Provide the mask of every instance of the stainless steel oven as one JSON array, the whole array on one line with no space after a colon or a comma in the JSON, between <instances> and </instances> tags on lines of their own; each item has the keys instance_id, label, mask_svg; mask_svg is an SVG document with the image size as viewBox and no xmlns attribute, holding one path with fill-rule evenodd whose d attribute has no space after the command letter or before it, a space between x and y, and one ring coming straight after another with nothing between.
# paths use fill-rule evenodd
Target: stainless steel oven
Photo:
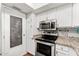
<instances>
[{"instance_id":1,"label":"stainless steel oven","mask_svg":"<svg viewBox=\"0 0 79 59\"><path fill-rule=\"evenodd\" d=\"M46 42L38 41L36 39L36 51L35 55L38 56L54 56L55 54L55 44Z\"/></svg>"}]
</instances>

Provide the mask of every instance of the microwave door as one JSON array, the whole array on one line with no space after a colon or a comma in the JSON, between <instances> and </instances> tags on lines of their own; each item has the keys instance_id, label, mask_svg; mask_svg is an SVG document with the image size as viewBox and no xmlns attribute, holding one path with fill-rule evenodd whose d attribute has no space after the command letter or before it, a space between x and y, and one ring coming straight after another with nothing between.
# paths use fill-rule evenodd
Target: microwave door
<instances>
[{"instance_id":1,"label":"microwave door","mask_svg":"<svg viewBox=\"0 0 79 59\"><path fill-rule=\"evenodd\" d=\"M41 29L50 29L50 23L41 23Z\"/></svg>"}]
</instances>

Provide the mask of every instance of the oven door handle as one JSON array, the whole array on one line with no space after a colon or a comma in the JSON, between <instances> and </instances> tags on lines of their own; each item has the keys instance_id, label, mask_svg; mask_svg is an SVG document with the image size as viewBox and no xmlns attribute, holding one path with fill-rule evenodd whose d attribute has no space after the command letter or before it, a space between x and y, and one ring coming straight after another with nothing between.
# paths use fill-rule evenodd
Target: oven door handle
<instances>
[{"instance_id":1,"label":"oven door handle","mask_svg":"<svg viewBox=\"0 0 79 59\"><path fill-rule=\"evenodd\" d=\"M50 46L54 46L56 44L44 42L39 41L35 41L38 43L45 44Z\"/></svg>"}]
</instances>

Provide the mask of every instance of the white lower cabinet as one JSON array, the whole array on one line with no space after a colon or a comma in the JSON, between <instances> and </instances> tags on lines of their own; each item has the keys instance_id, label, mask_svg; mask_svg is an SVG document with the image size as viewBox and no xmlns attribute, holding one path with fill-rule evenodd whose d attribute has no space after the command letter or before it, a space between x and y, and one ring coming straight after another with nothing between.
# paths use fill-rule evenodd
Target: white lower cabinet
<instances>
[{"instance_id":1,"label":"white lower cabinet","mask_svg":"<svg viewBox=\"0 0 79 59\"><path fill-rule=\"evenodd\" d=\"M56 54L55 52L56 56L77 56L77 55L73 48L62 45L56 44Z\"/></svg>"},{"instance_id":2,"label":"white lower cabinet","mask_svg":"<svg viewBox=\"0 0 79 59\"><path fill-rule=\"evenodd\" d=\"M57 52L56 56L69 56L67 54L59 52Z\"/></svg>"}]
</instances>

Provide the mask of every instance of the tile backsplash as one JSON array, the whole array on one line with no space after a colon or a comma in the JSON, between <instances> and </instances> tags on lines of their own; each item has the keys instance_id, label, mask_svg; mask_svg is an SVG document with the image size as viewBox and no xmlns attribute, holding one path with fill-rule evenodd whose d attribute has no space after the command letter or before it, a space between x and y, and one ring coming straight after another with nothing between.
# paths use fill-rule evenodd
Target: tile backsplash
<instances>
[{"instance_id":1,"label":"tile backsplash","mask_svg":"<svg viewBox=\"0 0 79 59\"><path fill-rule=\"evenodd\" d=\"M58 31L59 36L63 36L72 37L79 37L79 28L78 27L76 28L60 28Z\"/></svg>"},{"instance_id":2,"label":"tile backsplash","mask_svg":"<svg viewBox=\"0 0 79 59\"><path fill-rule=\"evenodd\" d=\"M70 37L79 37L79 33L77 33L69 32L68 35Z\"/></svg>"}]
</instances>

